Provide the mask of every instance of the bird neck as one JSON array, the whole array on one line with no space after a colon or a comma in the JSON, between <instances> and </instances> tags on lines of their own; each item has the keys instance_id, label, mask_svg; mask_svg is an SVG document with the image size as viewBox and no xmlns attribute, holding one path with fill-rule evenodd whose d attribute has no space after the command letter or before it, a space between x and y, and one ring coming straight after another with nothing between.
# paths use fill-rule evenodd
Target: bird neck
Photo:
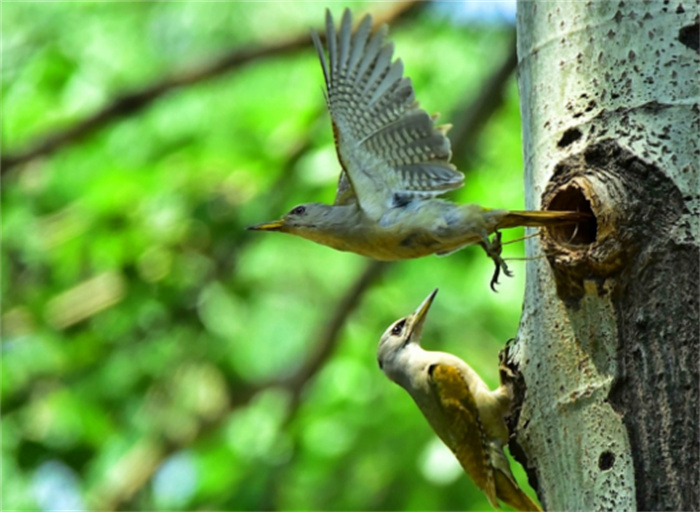
<instances>
[{"instance_id":1,"label":"bird neck","mask_svg":"<svg viewBox=\"0 0 700 512\"><path fill-rule=\"evenodd\" d=\"M330 205L327 214L323 217L323 221L316 224L311 227L297 229L292 233L317 243L331 247L337 250L346 251L353 251L355 247L355 242L364 223L362 213L355 203L348 205Z\"/></svg>"},{"instance_id":2,"label":"bird neck","mask_svg":"<svg viewBox=\"0 0 700 512\"><path fill-rule=\"evenodd\" d=\"M411 389L415 387L412 381L424 368L429 361L426 357L427 352L416 343L411 342L397 350L395 348L384 353L380 353L380 359L382 362L382 368L385 373L390 379L406 389Z\"/></svg>"}]
</instances>

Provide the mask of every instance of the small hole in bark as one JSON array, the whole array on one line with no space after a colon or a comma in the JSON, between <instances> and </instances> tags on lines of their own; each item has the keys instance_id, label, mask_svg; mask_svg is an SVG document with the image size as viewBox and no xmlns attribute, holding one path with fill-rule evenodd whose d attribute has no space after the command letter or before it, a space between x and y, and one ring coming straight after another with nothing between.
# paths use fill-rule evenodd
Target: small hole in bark
<instances>
[{"instance_id":1,"label":"small hole in bark","mask_svg":"<svg viewBox=\"0 0 700 512\"><path fill-rule=\"evenodd\" d=\"M687 47L697 52L700 52L700 21L691 25L685 26L680 29L678 38L681 43Z\"/></svg>"},{"instance_id":2,"label":"small hole in bark","mask_svg":"<svg viewBox=\"0 0 700 512\"><path fill-rule=\"evenodd\" d=\"M606 471L612 468L615 462L615 456L611 451L606 451L600 454L598 465L601 471Z\"/></svg>"},{"instance_id":3,"label":"small hole in bark","mask_svg":"<svg viewBox=\"0 0 700 512\"><path fill-rule=\"evenodd\" d=\"M587 245L596 241L597 231L597 221L588 199L578 187L574 186L569 186L558 191L549 204L546 209L552 211L576 211L590 214L590 218L577 224L549 228L549 233L552 239L562 244L573 245Z\"/></svg>"},{"instance_id":4,"label":"small hole in bark","mask_svg":"<svg viewBox=\"0 0 700 512\"><path fill-rule=\"evenodd\" d=\"M582 135L581 131L576 128L571 128L566 130L560 139L557 144L558 147L563 148L567 146L580 139ZM576 115L573 117L577 117Z\"/></svg>"}]
</instances>

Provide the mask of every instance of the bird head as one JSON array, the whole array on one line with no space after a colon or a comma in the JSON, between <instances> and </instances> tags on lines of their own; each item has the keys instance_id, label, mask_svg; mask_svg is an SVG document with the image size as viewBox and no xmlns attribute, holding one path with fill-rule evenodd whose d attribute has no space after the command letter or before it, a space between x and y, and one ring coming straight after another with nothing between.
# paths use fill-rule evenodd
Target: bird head
<instances>
[{"instance_id":1,"label":"bird head","mask_svg":"<svg viewBox=\"0 0 700 512\"><path fill-rule=\"evenodd\" d=\"M378 359L379 365L394 381L396 376L392 375L392 370L394 366L401 366L401 357L405 348L412 346L419 347L424 324L431 305L439 289L435 289L420 305L413 313L403 318L396 321L385 331L380 340L378 352Z\"/></svg>"},{"instance_id":2,"label":"bird head","mask_svg":"<svg viewBox=\"0 0 700 512\"><path fill-rule=\"evenodd\" d=\"M314 240L314 234L320 231L329 224L332 206L320 203L307 203L296 206L280 219L248 227L247 230L272 231L278 231L293 234Z\"/></svg>"}]
</instances>

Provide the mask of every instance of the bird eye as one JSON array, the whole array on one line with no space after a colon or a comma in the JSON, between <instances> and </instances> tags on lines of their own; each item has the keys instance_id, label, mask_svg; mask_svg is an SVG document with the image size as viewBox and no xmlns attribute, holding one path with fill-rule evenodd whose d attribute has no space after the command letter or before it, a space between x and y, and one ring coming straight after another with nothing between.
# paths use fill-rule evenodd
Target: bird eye
<instances>
[{"instance_id":1,"label":"bird eye","mask_svg":"<svg viewBox=\"0 0 700 512\"><path fill-rule=\"evenodd\" d=\"M391 332L393 336L394 335L400 335L403 331L406 321L407 320L403 319L397 323L393 328Z\"/></svg>"},{"instance_id":2,"label":"bird eye","mask_svg":"<svg viewBox=\"0 0 700 512\"><path fill-rule=\"evenodd\" d=\"M294 208L290 211L291 216L292 215L301 215L305 213L306 211L306 207L304 206L298 206Z\"/></svg>"}]
</instances>

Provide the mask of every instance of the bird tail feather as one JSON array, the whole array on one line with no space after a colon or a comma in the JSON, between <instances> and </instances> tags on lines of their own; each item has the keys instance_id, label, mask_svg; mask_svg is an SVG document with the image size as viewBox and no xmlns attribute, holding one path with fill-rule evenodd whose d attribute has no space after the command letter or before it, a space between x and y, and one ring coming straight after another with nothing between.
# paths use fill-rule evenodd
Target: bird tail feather
<instances>
[{"instance_id":1,"label":"bird tail feather","mask_svg":"<svg viewBox=\"0 0 700 512\"><path fill-rule=\"evenodd\" d=\"M592 217L589 213L570 211L509 211L500 221L497 226L497 229L525 226L537 227L540 226L558 226L570 224L574 224L588 220Z\"/></svg>"},{"instance_id":2,"label":"bird tail feather","mask_svg":"<svg viewBox=\"0 0 700 512\"><path fill-rule=\"evenodd\" d=\"M514 481L501 471L494 471L498 498L517 510L522 511L543 511L522 489L520 489Z\"/></svg>"}]
</instances>

